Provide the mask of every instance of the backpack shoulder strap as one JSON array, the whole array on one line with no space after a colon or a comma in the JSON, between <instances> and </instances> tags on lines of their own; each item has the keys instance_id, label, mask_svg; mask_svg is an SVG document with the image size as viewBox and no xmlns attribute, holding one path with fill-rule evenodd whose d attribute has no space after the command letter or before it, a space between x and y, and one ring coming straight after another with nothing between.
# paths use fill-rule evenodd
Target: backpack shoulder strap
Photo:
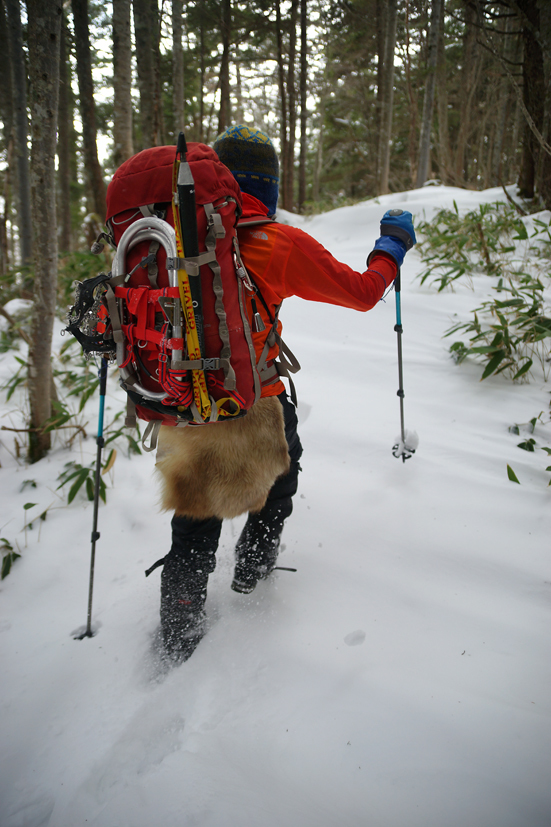
<instances>
[{"instance_id":1,"label":"backpack shoulder strap","mask_svg":"<svg viewBox=\"0 0 551 827\"><path fill-rule=\"evenodd\" d=\"M291 374L295 374L302 368L296 357L282 339L277 330L279 312L281 308L281 304L277 307L273 318L259 288L252 279L255 291L265 310L271 323L261 356L258 362L257 367L262 383L267 383L270 378L273 382L275 376L283 376L288 379L293 403L296 407L298 403L295 386ZM279 354L271 367L267 367L266 360L270 349L276 343L279 348Z\"/></svg>"}]
</instances>

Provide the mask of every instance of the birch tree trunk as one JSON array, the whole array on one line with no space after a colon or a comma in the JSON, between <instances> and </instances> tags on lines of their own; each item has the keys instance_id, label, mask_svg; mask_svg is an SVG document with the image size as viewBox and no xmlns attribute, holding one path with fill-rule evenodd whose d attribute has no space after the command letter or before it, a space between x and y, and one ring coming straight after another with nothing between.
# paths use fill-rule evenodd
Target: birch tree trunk
<instances>
[{"instance_id":1,"label":"birch tree trunk","mask_svg":"<svg viewBox=\"0 0 551 827\"><path fill-rule=\"evenodd\" d=\"M131 12L131 0L113 0L112 27L114 107L113 122L114 160L117 167L134 154L133 139L132 98L131 94L132 84Z\"/></svg>"},{"instance_id":2,"label":"birch tree trunk","mask_svg":"<svg viewBox=\"0 0 551 827\"><path fill-rule=\"evenodd\" d=\"M394 75L394 56L396 41L397 13L397 0L387 0L387 22L384 53L384 76L382 80L383 88L383 94L381 102L381 124L378 160L378 184L377 191L379 195L389 192L390 153L392 130Z\"/></svg>"},{"instance_id":3,"label":"birch tree trunk","mask_svg":"<svg viewBox=\"0 0 551 827\"><path fill-rule=\"evenodd\" d=\"M12 87L14 114L14 129L16 164L16 199L21 259L22 264L29 264L32 258L32 238L31 197L29 163L27 143L28 130L27 107L26 71L19 0L4 0L6 9L8 30L8 48L11 66Z\"/></svg>"},{"instance_id":4,"label":"birch tree trunk","mask_svg":"<svg viewBox=\"0 0 551 827\"><path fill-rule=\"evenodd\" d=\"M32 342L29 349L29 395L31 419L30 423L29 460L33 462L42 458L50 445L50 434L40 430L51 415L52 370L51 365L51 346L56 303L57 265L55 162L59 75L59 63L62 10L62 0L49 0L48 4L39 0L27 0L29 53L34 57L29 66L32 134L31 167L31 198L34 235L33 244L35 274L34 287L34 300L31 335Z\"/></svg>"},{"instance_id":5,"label":"birch tree trunk","mask_svg":"<svg viewBox=\"0 0 551 827\"><path fill-rule=\"evenodd\" d=\"M93 211L99 218L102 224L105 220L105 204L106 188L97 152L97 132L93 82L92 75L88 15L88 0L72 0L72 6L75 36L75 45L77 60L77 72L79 89L84 161L89 187L90 200Z\"/></svg>"},{"instance_id":6,"label":"birch tree trunk","mask_svg":"<svg viewBox=\"0 0 551 827\"><path fill-rule=\"evenodd\" d=\"M172 0L172 61L173 83L173 101L174 135L176 140L180 131L185 130L185 97L184 74L184 57L182 43L182 35L183 27L182 22L183 4L183 0Z\"/></svg>"},{"instance_id":7,"label":"birch tree trunk","mask_svg":"<svg viewBox=\"0 0 551 827\"><path fill-rule=\"evenodd\" d=\"M422 187L429 175L431 139L436 79L436 73L438 58L438 48L441 12L441 0L432 0L430 26L428 40L428 49L427 74L423 104L423 110L419 146L419 159L417 173L416 188Z\"/></svg>"}]
</instances>

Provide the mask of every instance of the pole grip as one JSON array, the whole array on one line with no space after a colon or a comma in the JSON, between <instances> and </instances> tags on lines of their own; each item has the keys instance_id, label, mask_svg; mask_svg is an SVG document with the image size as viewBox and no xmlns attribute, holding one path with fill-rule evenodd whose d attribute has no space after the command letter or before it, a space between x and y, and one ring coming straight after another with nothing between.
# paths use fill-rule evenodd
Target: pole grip
<instances>
[{"instance_id":1,"label":"pole grip","mask_svg":"<svg viewBox=\"0 0 551 827\"><path fill-rule=\"evenodd\" d=\"M108 364L108 358L102 357L98 373L99 379L99 394L104 397L106 394L107 370Z\"/></svg>"},{"instance_id":2,"label":"pole grip","mask_svg":"<svg viewBox=\"0 0 551 827\"><path fill-rule=\"evenodd\" d=\"M396 277L394 281L394 288L396 293L399 293L401 290L401 271L399 267L398 270Z\"/></svg>"}]
</instances>

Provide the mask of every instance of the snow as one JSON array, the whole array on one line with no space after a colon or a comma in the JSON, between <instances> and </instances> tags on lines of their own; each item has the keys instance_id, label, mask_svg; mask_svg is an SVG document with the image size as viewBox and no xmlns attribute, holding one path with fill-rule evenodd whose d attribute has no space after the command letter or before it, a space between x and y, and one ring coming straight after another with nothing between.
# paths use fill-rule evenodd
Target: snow
<instances>
[{"instance_id":1,"label":"snow","mask_svg":"<svg viewBox=\"0 0 551 827\"><path fill-rule=\"evenodd\" d=\"M480 366L452 363L442 333L489 294L489 278L474 278L474 288L439 294L414 278L422 266L415 249L404 264L402 302L406 426L420 434L418 452L404 464L391 453L400 426L393 294L368 314L292 299L283 307L284 337L303 365L297 381L304 452L299 492L284 534L280 563L298 570L277 572L248 596L231 592L232 551L244 518L225 523L207 603L210 630L190 660L165 675L158 673L151 643L158 624L159 571L145 579L144 570L169 549L170 515L159 512L153 455L126 458L121 444L99 517L93 617L96 636L76 642L72 636L86 621L92 504L79 494L69 507L56 479L71 458L86 465L94 461L97 396L85 408L88 438L75 441L72 453L61 440L44 461L29 467L15 457L13 432L2 431L0 449L1 535L22 553L0 588L0 636L2 657L0 827L150 827L156 823L171 827L464 827L547 827L551 823L550 492L543 445L551 445L549 426L537 425L535 453L520 451L508 427L548 410L549 388L541 378L517 386L499 376L480 382ZM500 189L477 193L442 186L383 197L309 219L281 214L319 239L340 259L362 270L384 211L397 205L410 209L419 220L456 201L462 211L505 196ZM21 428L17 391L8 403L2 397L2 425ZM109 376L107 422L125 404L114 377ZM14 370L14 355L0 356L0 381ZM506 464L513 467L522 485L507 480ZM35 520L50 505L46 521Z\"/></svg>"}]
</instances>

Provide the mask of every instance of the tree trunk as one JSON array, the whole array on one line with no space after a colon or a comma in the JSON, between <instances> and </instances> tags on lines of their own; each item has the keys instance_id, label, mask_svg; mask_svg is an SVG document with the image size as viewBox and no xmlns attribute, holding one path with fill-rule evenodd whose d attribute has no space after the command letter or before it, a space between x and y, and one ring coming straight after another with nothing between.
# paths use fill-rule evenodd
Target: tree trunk
<instances>
[{"instance_id":1,"label":"tree trunk","mask_svg":"<svg viewBox=\"0 0 551 827\"><path fill-rule=\"evenodd\" d=\"M281 146L280 155L282 161L280 175L280 185L279 198L282 205L287 202L286 187L286 173L285 166L288 155L287 108L287 103L284 60L283 49L283 38L281 12L280 0L276 0L276 30L278 73L278 79L280 98L280 142Z\"/></svg>"},{"instance_id":2,"label":"tree trunk","mask_svg":"<svg viewBox=\"0 0 551 827\"><path fill-rule=\"evenodd\" d=\"M409 3L406 3L405 48L406 55L405 66L405 72L409 114L408 149L409 168L411 185L413 188L416 177L417 161L416 147L418 130L417 128L418 118L418 95L417 88L412 81L411 54L409 9ZM376 180L378 180L378 171L377 176Z\"/></svg>"},{"instance_id":3,"label":"tree trunk","mask_svg":"<svg viewBox=\"0 0 551 827\"><path fill-rule=\"evenodd\" d=\"M525 106L537 129L542 132L544 113L545 85L543 74L543 56L541 47L536 36L539 26L539 11L535 0L519 0L518 5L526 18L523 22L522 36L524 45L523 56L523 97ZM536 181L539 156L541 149L532 131L526 122L524 126L523 153L521 172L519 178L519 188L523 196L527 198L534 198L537 186Z\"/></svg>"},{"instance_id":4,"label":"tree trunk","mask_svg":"<svg viewBox=\"0 0 551 827\"><path fill-rule=\"evenodd\" d=\"M204 127L205 107L204 92L206 68L205 63L206 63L205 56L206 47L205 40L205 24L204 15L201 13L200 22L200 31L199 35L200 47L200 62L199 115L199 119L198 140L202 143L204 135Z\"/></svg>"},{"instance_id":5,"label":"tree trunk","mask_svg":"<svg viewBox=\"0 0 551 827\"><path fill-rule=\"evenodd\" d=\"M132 98L131 94L132 84L131 10L131 0L113 0L112 29L113 55L113 76L114 98L113 125L114 155L115 167L119 166L134 154L133 141Z\"/></svg>"},{"instance_id":6,"label":"tree trunk","mask_svg":"<svg viewBox=\"0 0 551 827\"><path fill-rule=\"evenodd\" d=\"M29 392L31 419L31 429L29 444L29 460L33 462L42 458L50 445L50 434L39 430L51 415L52 372L51 367L51 347L56 304L57 261L55 165L62 4L61 0L50 0L45 4L40 0L27 0L29 53L33 56L29 66L30 84L32 136L31 165L32 170L31 185L32 218L34 233L33 245L35 276L34 283L34 299L31 334L32 342L29 349Z\"/></svg>"},{"instance_id":7,"label":"tree trunk","mask_svg":"<svg viewBox=\"0 0 551 827\"><path fill-rule=\"evenodd\" d=\"M419 142L419 159L417 173L416 188L422 187L429 176L430 152L435 90L441 11L441 0L432 0L431 17L428 44L427 76L425 84L421 130Z\"/></svg>"},{"instance_id":8,"label":"tree trunk","mask_svg":"<svg viewBox=\"0 0 551 827\"><path fill-rule=\"evenodd\" d=\"M480 65L480 56L477 41L477 13L474 7L467 5L466 10L460 90L460 99L459 128L455 153L455 185L466 184L468 176L465 157L468 138L472 127L472 104L477 88Z\"/></svg>"},{"instance_id":9,"label":"tree trunk","mask_svg":"<svg viewBox=\"0 0 551 827\"><path fill-rule=\"evenodd\" d=\"M290 14L289 55L287 78L288 102L288 120L289 128L287 146L287 153L284 166L286 180L284 189L285 197L283 208L293 212L294 205L294 173L296 134L296 122L297 118L295 72L296 50L296 28L297 22L298 0L292 0Z\"/></svg>"},{"instance_id":10,"label":"tree trunk","mask_svg":"<svg viewBox=\"0 0 551 827\"><path fill-rule=\"evenodd\" d=\"M231 5L231 0L222 0L221 11L222 57L220 71L220 106L218 124L218 134L220 134L230 125L231 119L230 80L230 58L232 14Z\"/></svg>"},{"instance_id":11,"label":"tree trunk","mask_svg":"<svg viewBox=\"0 0 551 827\"><path fill-rule=\"evenodd\" d=\"M58 121L58 143L57 147L58 163L58 199L59 247L62 252L70 252L72 248L71 193L71 131L73 124L73 106L71 84L71 71L67 51L67 29L65 16L63 16L61 27L60 46L60 71Z\"/></svg>"},{"instance_id":12,"label":"tree trunk","mask_svg":"<svg viewBox=\"0 0 551 827\"><path fill-rule=\"evenodd\" d=\"M307 90L308 72L307 29L308 25L307 4L307 0L301 0L301 30L300 67L300 145L299 168L298 205L298 209L299 213L303 213L306 199L306 167L307 145Z\"/></svg>"},{"instance_id":13,"label":"tree trunk","mask_svg":"<svg viewBox=\"0 0 551 827\"><path fill-rule=\"evenodd\" d=\"M490 172L489 178L490 186L498 186L502 178L502 156L505 137L507 129L507 114L509 107L510 88L507 76L504 71L498 83L496 117L493 126L493 139L491 143ZM511 35L512 31L511 18L507 18L505 22L503 42L503 59L511 64L514 58L513 51L515 43Z\"/></svg>"},{"instance_id":14,"label":"tree trunk","mask_svg":"<svg viewBox=\"0 0 551 827\"><path fill-rule=\"evenodd\" d=\"M11 65L9 59L5 65L4 83L0 84L0 118L3 128L4 145L7 158L7 163L0 180L0 191L3 197L3 212L0 218L0 276L5 275L9 267L8 236L7 227L11 206L11 195L9 181L9 174L13 152L13 103ZM9 55L8 46L9 37L4 3L0 1L0 53Z\"/></svg>"},{"instance_id":15,"label":"tree trunk","mask_svg":"<svg viewBox=\"0 0 551 827\"><path fill-rule=\"evenodd\" d=\"M389 192L390 154L392 133L394 66L394 55L396 40L397 14L397 0L387 0L387 10L388 14L386 32L384 54L384 66L383 93L381 104L381 127L379 143L378 166L378 194L383 194Z\"/></svg>"},{"instance_id":16,"label":"tree trunk","mask_svg":"<svg viewBox=\"0 0 551 827\"><path fill-rule=\"evenodd\" d=\"M445 28L444 24L445 0L441 0L441 20L438 53L437 76L437 106L438 128L438 155L439 177L443 184L450 184L451 158L451 152L449 136L447 81L445 46Z\"/></svg>"},{"instance_id":17,"label":"tree trunk","mask_svg":"<svg viewBox=\"0 0 551 827\"><path fill-rule=\"evenodd\" d=\"M325 107L325 95L322 93L319 106L319 119L320 123L318 139L314 164L312 191L312 199L315 204L320 200L320 182L323 165L323 147L324 129Z\"/></svg>"},{"instance_id":18,"label":"tree trunk","mask_svg":"<svg viewBox=\"0 0 551 827\"><path fill-rule=\"evenodd\" d=\"M235 92L236 102L235 123L241 124L245 121L244 112L243 91L242 82L242 76L240 63L238 60L235 62L236 82Z\"/></svg>"},{"instance_id":19,"label":"tree trunk","mask_svg":"<svg viewBox=\"0 0 551 827\"><path fill-rule=\"evenodd\" d=\"M547 144L551 144L551 8L547 0L536 0L539 12L539 32L542 49L544 93L544 108L542 126L542 135ZM551 209L551 156L540 146L537 173L538 188L547 210Z\"/></svg>"},{"instance_id":20,"label":"tree trunk","mask_svg":"<svg viewBox=\"0 0 551 827\"><path fill-rule=\"evenodd\" d=\"M182 43L182 35L183 27L182 23L183 5L183 0L172 0L172 60L173 82L173 106L174 128L174 137L176 140L181 130L185 130L184 57Z\"/></svg>"},{"instance_id":21,"label":"tree trunk","mask_svg":"<svg viewBox=\"0 0 551 827\"><path fill-rule=\"evenodd\" d=\"M140 98L140 119L142 135L142 149L160 145L160 117L161 105L158 96L157 68L158 64L158 0L133 0L137 66Z\"/></svg>"},{"instance_id":22,"label":"tree trunk","mask_svg":"<svg viewBox=\"0 0 551 827\"><path fill-rule=\"evenodd\" d=\"M377 52L377 94L376 99L378 142L379 147L381 133L383 124L383 107L385 74L386 69L385 62L385 58L386 38L388 26L388 5L385 0L376 0L376 30ZM380 152L378 150L378 161ZM377 170L377 177L380 171Z\"/></svg>"},{"instance_id":23,"label":"tree trunk","mask_svg":"<svg viewBox=\"0 0 551 827\"><path fill-rule=\"evenodd\" d=\"M7 15L8 33L8 49L10 58L14 114L14 130L16 161L16 198L21 260L24 265L31 261L33 251L32 244L31 191L27 141L28 131L26 77L25 54L24 56L19 0L4 0Z\"/></svg>"},{"instance_id":24,"label":"tree trunk","mask_svg":"<svg viewBox=\"0 0 551 827\"><path fill-rule=\"evenodd\" d=\"M93 82L92 75L88 15L88 0L72 0L72 7L74 23L75 42L82 128L84 163L89 189L92 211L98 216L101 223L105 222L105 203L106 189L97 152L97 132Z\"/></svg>"}]
</instances>

